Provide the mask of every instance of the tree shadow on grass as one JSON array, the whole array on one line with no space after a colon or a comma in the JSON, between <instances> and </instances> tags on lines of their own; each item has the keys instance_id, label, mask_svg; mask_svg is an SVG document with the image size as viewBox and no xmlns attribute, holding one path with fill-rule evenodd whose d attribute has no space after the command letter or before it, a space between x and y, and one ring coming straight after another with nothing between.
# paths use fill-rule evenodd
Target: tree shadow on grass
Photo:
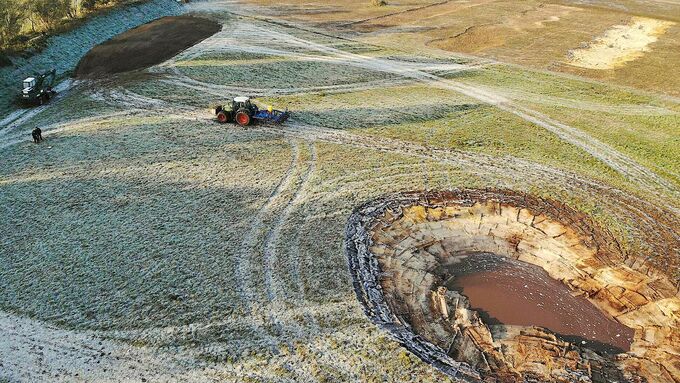
<instances>
[{"instance_id":1,"label":"tree shadow on grass","mask_svg":"<svg viewBox=\"0 0 680 383\"><path fill-rule=\"evenodd\" d=\"M254 201L264 200L271 191L266 188L221 188L177 182L156 182L147 179L145 184L108 178L83 180L53 179L3 187L3 218L0 228L7 234L1 245L3 255L0 259L0 307L74 328L101 329L124 329L174 325L225 317L241 306L236 266L243 237L250 227L250 220L256 214Z\"/></svg>"}]
</instances>

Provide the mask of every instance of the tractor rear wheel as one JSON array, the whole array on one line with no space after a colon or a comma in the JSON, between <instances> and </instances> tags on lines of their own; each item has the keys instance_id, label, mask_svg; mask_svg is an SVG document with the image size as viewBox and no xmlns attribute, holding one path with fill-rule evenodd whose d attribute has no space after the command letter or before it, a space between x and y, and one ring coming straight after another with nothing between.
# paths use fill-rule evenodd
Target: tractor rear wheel
<instances>
[{"instance_id":1,"label":"tractor rear wheel","mask_svg":"<svg viewBox=\"0 0 680 383\"><path fill-rule=\"evenodd\" d=\"M224 111L220 111L217 115L217 118L218 122L222 123L226 123L229 122L230 116L226 113Z\"/></svg>"},{"instance_id":2,"label":"tractor rear wheel","mask_svg":"<svg viewBox=\"0 0 680 383\"><path fill-rule=\"evenodd\" d=\"M248 114L247 112L241 110L236 113L235 118L236 122L240 125L242 126L246 126L250 124L251 118Z\"/></svg>"}]
</instances>

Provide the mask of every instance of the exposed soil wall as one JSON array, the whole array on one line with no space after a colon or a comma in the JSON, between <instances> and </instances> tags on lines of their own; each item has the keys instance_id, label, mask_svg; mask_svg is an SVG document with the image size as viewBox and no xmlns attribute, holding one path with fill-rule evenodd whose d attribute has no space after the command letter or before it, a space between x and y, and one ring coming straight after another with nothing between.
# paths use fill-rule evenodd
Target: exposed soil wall
<instances>
[{"instance_id":1,"label":"exposed soil wall","mask_svg":"<svg viewBox=\"0 0 680 383\"><path fill-rule=\"evenodd\" d=\"M585 215L558 203L508 191L459 190L440 193L404 193L369 203L355 211L348 223L346 248L357 294L372 320L390 331L396 338L417 355L449 374L470 381L524 382L528 380L568 382L585 381L599 382L630 381L676 382L680 378L679 337L680 300L675 286L661 273L647 270L643 273L625 265L616 238L595 224ZM606 316L636 331L629 352L614 355L601 352L587 345L572 343L543 328L527 326L488 325L470 306L466 297L443 286L453 277L448 270L458 262L474 253L491 253L541 267L551 277L564 283L577 295L583 296Z\"/></svg>"},{"instance_id":2,"label":"exposed soil wall","mask_svg":"<svg viewBox=\"0 0 680 383\"><path fill-rule=\"evenodd\" d=\"M86 54L77 66L75 73L77 78L97 77L149 67L162 62L193 45L218 32L221 28L221 24L208 19L189 16L174 16L159 19L123 33L102 44L95 47Z\"/></svg>"}]
</instances>

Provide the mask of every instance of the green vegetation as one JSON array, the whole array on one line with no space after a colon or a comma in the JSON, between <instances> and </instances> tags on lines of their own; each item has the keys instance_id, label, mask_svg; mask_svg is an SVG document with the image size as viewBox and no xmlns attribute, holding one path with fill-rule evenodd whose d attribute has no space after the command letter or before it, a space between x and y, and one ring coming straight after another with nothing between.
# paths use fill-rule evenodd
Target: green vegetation
<instances>
[{"instance_id":1,"label":"green vegetation","mask_svg":"<svg viewBox=\"0 0 680 383\"><path fill-rule=\"evenodd\" d=\"M311 94L262 99L266 104L285 105L294 112L296 119L311 125L339 129L349 129L359 134L380 137L387 137L434 147L477 152L497 156L512 156L549 164L563 169L585 174L623 187L628 183L615 171L577 147L560 140L557 136L508 112L504 112L492 106L481 104L457 93L415 84L407 86L394 86L387 88L380 88L325 95Z\"/></svg>"},{"instance_id":2,"label":"green vegetation","mask_svg":"<svg viewBox=\"0 0 680 383\"><path fill-rule=\"evenodd\" d=\"M517 89L526 92L539 94L543 96L552 96L583 101L591 101L611 105L631 104L648 106L659 104L659 98L642 94L642 93L613 86L563 75L548 73L501 64L497 64L462 74L456 73L443 77L452 78L464 82L477 85L484 85L495 88L504 89Z\"/></svg>"},{"instance_id":3,"label":"green vegetation","mask_svg":"<svg viewBox=\"0 0 680 383\"><path fill-rule=\"evenodd\" d=\"M463 76L457 75L456 80L471 85L488 87L521 105L527 106L561 122L579 129L624 153L638 162L680 185L680 138L676 132L680 123L680 106L676 103L648 94L641 92L561 75L556 75L502 65L495 65L482 70L478 70Z\"/></svg>"},{"instance_id":4,"label":"green vegetation","mask_svg":"<svg viewBox=\"0 0 680 383\"><path fill-rule=\"evenodd\" d=\"M680 113L665 115L627 115L623 116L605 112L585 111L574 113L558 107L538 105L533 107L548 115L583 131L602 141L610 144L616 149L670 180L680 187L680 136L677 131L680 125Z\"/></svg>"},{"instance_id":5,"label":"green vegetation","mask_svg":"<svg viewBox=\"0 0 680 383\"><path fill-rule=\"evenodd\" d=\"M140 2L145 0L0 0L0 58L5 53L19 52L29 48L40 47L46 36L66 31L78 25L79 21L102 10L121 5Z\"/></svg>"}]
</instances>

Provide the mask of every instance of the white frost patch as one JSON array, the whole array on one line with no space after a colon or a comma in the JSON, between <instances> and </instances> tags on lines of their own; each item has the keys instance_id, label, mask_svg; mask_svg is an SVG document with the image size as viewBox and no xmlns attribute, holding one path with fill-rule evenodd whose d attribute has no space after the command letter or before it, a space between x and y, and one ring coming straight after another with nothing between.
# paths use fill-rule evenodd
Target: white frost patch
<instances>
[{"instance_id":1,"label":"white frost patch","mask_svg":"<svg viewBox=\"0 0 680 383\"><path fill-rule=\"evenodd\" d=\"M663 34L676 23L648 18L634 17L628 25L616 25L607 30L603 36L599 37L585 47L569 51L569 64L587 69L610 69L623 66L627 62L640 58L646 52L650 50L649 45L657 41L658 37Z\"/></svg>"}]
</instances>

